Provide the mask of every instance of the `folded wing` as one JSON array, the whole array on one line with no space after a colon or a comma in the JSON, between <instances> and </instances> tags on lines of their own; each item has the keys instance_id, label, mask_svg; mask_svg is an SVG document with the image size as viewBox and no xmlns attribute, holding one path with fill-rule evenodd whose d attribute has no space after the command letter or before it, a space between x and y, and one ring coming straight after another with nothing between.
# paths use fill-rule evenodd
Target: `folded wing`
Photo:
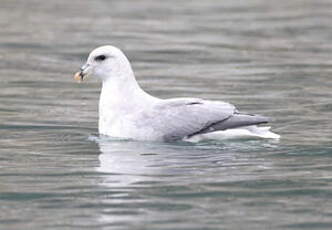
<instances>
[{"instance_id":1,"label":"folded wing","mask_svg":"<svg viewBox=\"0 0 332 230\"><path fill-rule=\"evenodd\" d=\"M142 125L149 125L155 132L160 133L165 141L171 141L180 140L186 137L190 137L199 134L240 127L243 126L254 125L268 122L267 118L260 116L254 115L240 114L233 105L225 102L215 101L211 101L193 98L179 98L173 99L163 100L153 107L149 113L143 115L145 124L139 124Z\"/></svg>"}]
</instances>

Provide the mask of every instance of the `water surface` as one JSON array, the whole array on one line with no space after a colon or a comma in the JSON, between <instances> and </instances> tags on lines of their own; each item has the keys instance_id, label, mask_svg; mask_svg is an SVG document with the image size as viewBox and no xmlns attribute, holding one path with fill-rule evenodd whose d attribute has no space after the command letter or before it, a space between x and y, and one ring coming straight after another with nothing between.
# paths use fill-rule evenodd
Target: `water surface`
<instances>
[{"instance_id":1,"label":"water surface","mask_svg":"<svg viewBox=\"0 0 332 230\"><path fill-rule=\"evenodd\" d=\"M131 1L79 1L3 0L0 11L0 229L249 229L331 229L332 225L332 131L332 95L331 22L332 2L328 0L312 1L265 1L261 0L237 1L162 1L142 0L139 4ZM72 75L81 66L92 49L103 44L113 44L124 50L131 61L139 82L149 92L160 97L192 96L227 101L237 105L240 110L272 117L273 130L282 135L281 141L251 140L197 143L157 143L111 140L97 137L97 103L101 84L92 78L83 84L73 82Z\"/></svg>"}]
</instances>

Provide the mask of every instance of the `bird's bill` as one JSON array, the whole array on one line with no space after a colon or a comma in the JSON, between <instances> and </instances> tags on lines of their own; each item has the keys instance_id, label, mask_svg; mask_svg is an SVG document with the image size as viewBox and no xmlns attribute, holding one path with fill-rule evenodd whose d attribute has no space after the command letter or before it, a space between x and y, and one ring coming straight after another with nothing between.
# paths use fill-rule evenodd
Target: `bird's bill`
<instances>
[{"instance_id":1,"label":"bird's bill","mask_svg":"<svg viewBox=\"0 0 332 230\"><path fill-rule=\"evenodd\" d=\"M80 71L78 72L76 72L74 76L74 79L79 82L82 82L84 78L84 76L82 72Z\"/></svg>"},{"instance_id":2,"label":"bird's bill","mask_svg":"<svg viewBox=\"0 0 332 230\"><path fill-rule=\"evenodd\" d=\"M86 64L80 68L80 71L76 72L74 76L74 79L79 82L82 82L85 76L88 74L87 71L89 67L89 66L90 65Z\"/></svg>"}]
</instances>

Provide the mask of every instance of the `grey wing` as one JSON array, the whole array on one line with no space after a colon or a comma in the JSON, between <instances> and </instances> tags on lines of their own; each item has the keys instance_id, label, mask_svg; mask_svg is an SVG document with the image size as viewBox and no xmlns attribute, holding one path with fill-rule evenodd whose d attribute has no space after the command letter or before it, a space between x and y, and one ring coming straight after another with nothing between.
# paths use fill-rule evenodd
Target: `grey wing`
<instances>
[{"instance_id":1,"label":"grey wing","mask_svg":"<svg viewBox=\"0 0 332 230\"><path fill-rule=\"evenodd\" d=\"M194 135L243 126L263 123L267 122L266 118L260 116L240 114L233 105L225 102L213 101L191 98L179 98L175 99L163 100L152 108L152 112L150 111L149 119L145 119L148 125L154 129L158 133L160 133L165 141L172 141L181 139L185 137L195 136Z\"/></svg>"}]
</instances>

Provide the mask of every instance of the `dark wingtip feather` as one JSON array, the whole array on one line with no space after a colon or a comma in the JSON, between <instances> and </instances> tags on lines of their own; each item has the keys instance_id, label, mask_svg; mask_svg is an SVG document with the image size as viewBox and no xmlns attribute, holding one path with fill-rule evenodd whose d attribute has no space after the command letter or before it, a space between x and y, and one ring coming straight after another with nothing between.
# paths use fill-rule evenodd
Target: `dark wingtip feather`
<instances>
[{"instance_id":1,"label":"dark wingtip feather","mask_svg":"<svg viewBox=\"0 0 332 230\"><path fill-rule=\"evenodd\" d=\"M234 114L228 118L219 122L213 124L203 129L199 132L198 132L194 134L199 134L217 131L218 130L223 130L237 128L245 126L257 125L267 123L269 122L269 118L263 116L247 114L236 113Z\"/></svg>"}]
</instances>

